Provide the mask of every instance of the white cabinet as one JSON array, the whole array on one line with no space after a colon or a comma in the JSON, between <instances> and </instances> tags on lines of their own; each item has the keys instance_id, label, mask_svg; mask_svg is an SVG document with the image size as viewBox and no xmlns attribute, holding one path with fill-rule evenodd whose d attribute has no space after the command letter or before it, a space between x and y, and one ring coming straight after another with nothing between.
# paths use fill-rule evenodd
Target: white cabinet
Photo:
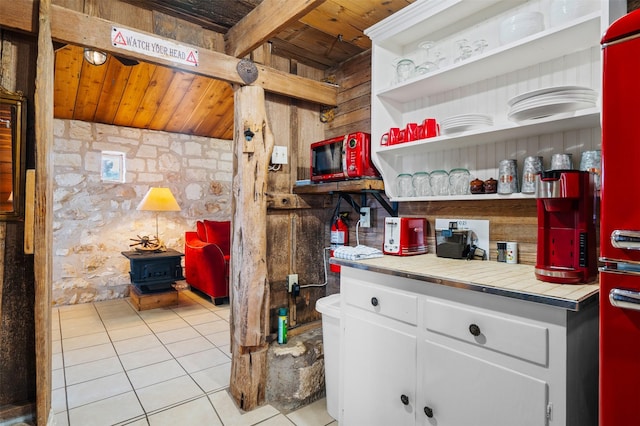
<instances>
[{"instance_id":1,"label":"white cabinet","mask_svg":"<svg viewBox=\"0 0 640 426\"><path fill-rule=\"evenodd\" d=\"M540 303L535 303L376 272L341 266L342 321L340 425L358 425L493 426L497 425L540 426L597 426L597 304L593 303L576 312Z\"/></svg>"},{"instance_id":2,"label":"white cabinet","mask_svg":"<svg viewBox=\"0 0 640 426\"><path fill-rule=\"evenodd\" d=\"M411 173L461 167L469 169L472 176L484 180L491 177L498 178L498 162L503 159L517 159L521 168L524 157L531 155L543 155L545 167L549 167L552 153L568 152L574 155L574 167L578 168L581 152L600 148L600 107L580 110L573 114L551 116L526 123L510 121L507 117L509 99L526 92L552 86L578 85L601 91L600 36L614 19L626 13L626 1L574 0L582 6L581 15L559 23L549 19L554 2L570 0L419 0L369 29L365 32L372 40L372 157L383 177L387 194L393 201L454 199L454 197L397 197L395 179L399 173ZM403 128L409 122L421 123L424 118L433 117L440 120L457 115L471 113L487 114L493 118L493 126L388 146L380 145L381 136L391 127ZM541 12L544 16L544 30L507 44L501 44L499 38L500 22L518 12ZM418 64L425 59L425 53L418 45L425 41L433 41L444 60L438 69L398 83L393 64L400 58L409 58ZM461 39L487 41L487 48L457 62L456 42ZM505 198L505 194L456 196L460 199ZM518 193L509 196L515 198L532 196Z\"/></svg>"},{"instance_id":3,"label":"white cabinet","mask_svg":"<svg viewBox=\"0 0 640 426\"><path fill-rule=\"evenodd\" d=\"M546 424L547 393L547 383L543 380L486 361L479 357L474 356L425 340L419 349L421 365L425 365L419 377L419 391L417 425L457 426L464 425L485 426L506 425L537 426Z\"/></svg>"},{"instance_id":4,"label":"white cabinet","mask_svg":"<svg viewBox=\"0 0 640 426\"><path fill-rule=\"evenodd\" d=\"M346 299L349 306L348 311L343 319L344 340L349 342L349 349L344 352L344 362L340 364L348 367L343 370L341 375L344 379L342 391L343 398L342 405L349 407L340 423L356 425L414 425L414 416L417 339L416 335L417 305L417 296L377 286L369 286L360 282L355 282L348 288L344 288L348 295Z\"/></svg>"}]
</instances>

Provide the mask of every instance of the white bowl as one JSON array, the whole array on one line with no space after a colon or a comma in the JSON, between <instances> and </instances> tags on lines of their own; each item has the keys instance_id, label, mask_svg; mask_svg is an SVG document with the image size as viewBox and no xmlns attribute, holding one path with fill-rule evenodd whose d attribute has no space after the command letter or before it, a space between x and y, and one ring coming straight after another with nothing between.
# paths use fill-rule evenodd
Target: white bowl
<instances>
[{"instance_id":1,"label":"white bowl","mask_svg":"<svg viewBox=\"0 0 640 426\"><path fill-rule=\"evenodd\" d=\"M588 13L591 6L587 0L555 0L551 2L549 17L549 24L553 27L577 18Z\"/></svg>"},{"instance_id":2,"label":"white bowl","mask_svg":"<svg viewBox=\"0 0 640 426\"><path fill-rule=\"evenodd\" d=\"M506 19L501 22L500 27L499 39L502 45L510 43L536 33L544 29L543 14L539 12L521 12Z\"/></svg>"}]
</instances>

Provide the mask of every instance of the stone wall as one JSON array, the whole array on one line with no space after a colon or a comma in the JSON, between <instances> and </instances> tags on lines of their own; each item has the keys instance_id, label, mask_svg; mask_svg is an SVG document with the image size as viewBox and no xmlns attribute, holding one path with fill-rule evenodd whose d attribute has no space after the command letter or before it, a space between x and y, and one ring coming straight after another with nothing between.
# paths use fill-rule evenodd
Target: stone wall
<instances>
[{"instance_id":1,"label":"stone wall","mask_svg":"<svg viewBox=\"0 0 640 426\"><path fill-rule=\"evenodd\" d=\"M54 165L54 198L53 287L52 300L55 305L82 303L128 296L129 274L129 262L120 252L130 250L131 238L155 235L155 212L136 211L137 206L151 186L170 187L182 210L178 212L159 212L158 216L160 237L168 247L184 252L184 231L195 230L195 221L200 219L227 220L231 219L232 141L68 120L55 120ZM124 152L126 174L124 183L101 181L101 159L102 151Z\"/></svg>"}]
</instances>

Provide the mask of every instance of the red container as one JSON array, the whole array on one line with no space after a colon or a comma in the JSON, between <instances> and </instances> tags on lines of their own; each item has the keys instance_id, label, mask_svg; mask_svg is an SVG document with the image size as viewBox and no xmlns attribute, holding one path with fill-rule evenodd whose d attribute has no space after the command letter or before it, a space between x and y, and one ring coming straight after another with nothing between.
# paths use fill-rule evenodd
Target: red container
<instances>
[{"instance_id":1,"label":"red container","mask_svg":"<svg viewBox=\"0 0 640 426\"><path fill-rule=\"evenodd\" d=\"M597 273L596 242L594 216L594 190L593 180L589 172L573 170L552 170L538 174L537 196L538 230L537 255L535 273L537 279L547 282L566 284L586 283L594 280Z\"/></svg>"}]
</instances>

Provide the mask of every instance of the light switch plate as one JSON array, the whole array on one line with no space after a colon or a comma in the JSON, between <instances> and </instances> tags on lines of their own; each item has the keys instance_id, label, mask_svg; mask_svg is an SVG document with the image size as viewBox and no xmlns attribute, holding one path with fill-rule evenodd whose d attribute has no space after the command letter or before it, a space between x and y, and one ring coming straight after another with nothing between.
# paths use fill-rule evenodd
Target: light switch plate
<instances>
[{"instance_id":1,"label":"light switch plate","mask_svg":"<svg viewBox=\"0 0 640 426\"><path fill-rule=\"evenodd\" d=\"M273 148L271 163L274 164L287 164L287 147L285 146L274 146L274 150Z\"/></svg>"}]
</instances>

